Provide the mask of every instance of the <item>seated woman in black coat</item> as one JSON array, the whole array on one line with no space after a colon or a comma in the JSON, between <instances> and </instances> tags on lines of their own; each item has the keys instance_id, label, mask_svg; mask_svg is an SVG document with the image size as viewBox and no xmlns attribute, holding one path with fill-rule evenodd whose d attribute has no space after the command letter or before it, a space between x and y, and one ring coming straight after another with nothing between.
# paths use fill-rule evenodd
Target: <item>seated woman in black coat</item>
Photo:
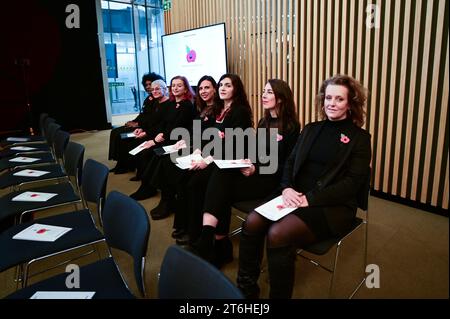
<instances>
[{"instance_id":1,"label":"seated woman in black coat","mask_svg":"<svg viewBox=\"0 0 450 319\"><path fill-rule=\"evenodd\" d=\"M290 298L293 290L295 269L295 249L305 247L315 242L344 233L349 229L355 217L357 209L357 194L367 178L371 157L370 134L361 128L364 123L364 108L366 97L364 88L353 78L343 75L337 75L323 82L316 100L316 105L324 120L307 125L301 133L295 147L286 164L281 184L283 203L285 207L297 208L293 212L274 222L254 211L250 213L243 225L240 242L237 284L247 298L256 298L260 295L257 282L260 271L260 263L263 255L264 239L267 236L267 253L270 287L270 298Z\"/></svg>"},{"instance_id":2,"label":"seated woman in black coat","mask_svg":"<svg viewBox=\"0 0 450 319\"><path fill-rule=\"evenodd\" d=\"M258 124L256 141L261 144L254 148L265 152L256 157L256 162L247 168L237 169L220 169L215 166L208 182L203 209L203 226L201 242L198 247L200 256L213 263L219 268L224 264L233 260L232 244L228 237L231 214L231 206L234 202L266 198L276 191L279 185L285 161L294 147L300 131L300 126L291 89L287 83L278 79L270 79L265 86L262 97L262 106L265 114ZM273 151L270 147L270 129L277 132L276 136L272 136L279 152L271 160L275 163L262 163L259 159ZM274 169L270 169L270 173L264 171L266 164L273 165Z\"/></svg>"}]
</instances>

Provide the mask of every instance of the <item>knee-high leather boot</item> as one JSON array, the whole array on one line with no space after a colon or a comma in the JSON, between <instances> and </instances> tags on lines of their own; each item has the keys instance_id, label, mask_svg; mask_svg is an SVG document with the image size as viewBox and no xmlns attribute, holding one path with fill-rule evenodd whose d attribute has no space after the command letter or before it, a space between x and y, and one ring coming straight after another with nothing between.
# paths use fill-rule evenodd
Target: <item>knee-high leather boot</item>
<instances>
[{"instance_id":1,"label":"knee-high leather boot","mask_svg":"<svg viewBox=\"0 0 450 319\"><path fill-rule=\"evenodd\" d=\"M239 249L239 267L238 271L237 284L247 299L258 299L260 290L257 283L260 273L260 267L263 256L264 240L265 236L260 234L251 234L243 230L241 234Z\"/></svg>"},{"instance_id":2,"label":"knee-high leather boot","mask_svg":"<svg viewBox=\"0 0 450 319\"><path fill-rule=\"evenodd\" d=\"M295 249L291 246L283 246L285 247L268 248L267 253L270 287L270 293L269 295L271 299L287 299L291 298L293 290L295 275Z\"/></svg>"}]
</instances>

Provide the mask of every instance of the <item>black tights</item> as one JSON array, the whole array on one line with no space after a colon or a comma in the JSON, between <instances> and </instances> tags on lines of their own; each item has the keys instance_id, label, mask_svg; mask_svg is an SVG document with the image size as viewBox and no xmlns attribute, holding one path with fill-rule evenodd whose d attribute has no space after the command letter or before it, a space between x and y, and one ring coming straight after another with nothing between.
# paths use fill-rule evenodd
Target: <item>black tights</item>
<instances>
[{"instance_id":1,"label":"black tights","mask_svg":"<svg viewBox=\"0 0 450 319\"><path fill-rule=\"evenodd\" d=\"M249 214L245 223L244 224L244 229L248 234L259 235L267 234L267 244L269 248L285 247L291 245L298 248L302 248L316 241L316 237L310 229L300 218L293 214L290 214L275 222L269 220L254 211Z\"/></svg>"}]
</instances>

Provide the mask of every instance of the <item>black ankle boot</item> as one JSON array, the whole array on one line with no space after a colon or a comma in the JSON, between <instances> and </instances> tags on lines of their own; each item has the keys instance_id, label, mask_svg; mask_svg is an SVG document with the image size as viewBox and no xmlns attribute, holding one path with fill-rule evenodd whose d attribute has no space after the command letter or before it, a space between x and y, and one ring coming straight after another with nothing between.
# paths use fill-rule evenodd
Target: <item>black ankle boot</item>
<instances>
[{"instance_id":1,"label":"black ankle boot","mask_svg":"<svg viewBox=\"0 0 450 319\"><path fill-rule=\"evenodd\" d=\"M140 188L134 193L130 195L130 197L136 200L144 200L152 197L156 195L157 194L157 190L154 188L150 186L146 186L143 184L141 184Z\"/></svg>"},{"instance_id":2,"label":"black ankle boot","mask_svg":"<svg viewBox=\"0 0 450 319\"><path fill-rule=\"evenodd\" d=\"M269 248L267 249L267 253L270 287L270 292L269 297L272 299L288 299L292 297L292 295L295 277L295 249L291 246L283 246L285 247Z\"/></svg>"},{"instance_id":3,"label":"black ankle boot","mask_svg":"<svg viewBox=\"0 0 450 319\"><path fill-rule=\"evenodd\" d=\"M200 238L193 244L192 248L193 252L210 263L214 263L214 256L215 234L216 228L212 226L206 225L203 226Z\"/></svg>"},{"instance_id":4,"label":"black ankle boot","mask_svg":"<svg viewBox=\"0 0 450 319\"><path fill-rule=\"evenodd\" d=\"M260 266L263 256L264 240L264 236L259 234L253 234L247 233L244 228L240 236L239 255L239 267L238 271L237 284L246 299L258 299L260 290L257 283L260 273Z\"/></svg>"},{"instance_id":5,"label":"black ankle boot","mask_svg":"<svg viewBox=\"0 0 450 319\"><path fill-rule=\"evenodd\" d=\"M165 199L162 198L156 207L150 211L150 213L151 217L155 220L163 219L171 215L174 211L173 206L174 206L172 201Z\"/></svg>"},{"instance_id":6,"label":"black ankle boot","mask_svg":"<svg viewBox=\"0 0 450 319\"><path fill-rule=\"evenodd\" d=\"M215 240L214 247L214 262L213 264L219 269L223 267L224 265L233 261L233 246L228 236L224 238L219 240Z\"/></svg>"}]
</instances>

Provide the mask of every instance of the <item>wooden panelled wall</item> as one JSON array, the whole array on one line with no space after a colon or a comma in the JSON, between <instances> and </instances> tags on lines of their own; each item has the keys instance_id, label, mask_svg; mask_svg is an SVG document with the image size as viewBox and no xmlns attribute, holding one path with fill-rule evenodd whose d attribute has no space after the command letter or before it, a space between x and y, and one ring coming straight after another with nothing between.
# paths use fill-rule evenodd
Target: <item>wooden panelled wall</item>
<instances>
[{"instance_id":1,"label":"wooden panelled wall","mask_svg":"<svg viewBox=\"0 0 450 319\"><path fill-rule=\"evenodd\" d=\"M173 0L172 10L165 13L166 33L170 33L217 23L225 22L227 31L228 71L239 74L243 80L255 111L255 120L261 115L260 96L266 80L270 78L281 78L289 83L295 95L301 124L305 124L317 119L313 101L322 80L338 73L348 74L359 80L370 92L367 108L366 128L372 135L373 157L372 161L373 173L372 185L374 190L408 200L448 210L449 192L449 128L448 117L449 95L449 34L448 1L442 0L417 1L403 0L392 1L360 0L319 0L311 1L276 0Z\"/></svg>"}]
</instances>

